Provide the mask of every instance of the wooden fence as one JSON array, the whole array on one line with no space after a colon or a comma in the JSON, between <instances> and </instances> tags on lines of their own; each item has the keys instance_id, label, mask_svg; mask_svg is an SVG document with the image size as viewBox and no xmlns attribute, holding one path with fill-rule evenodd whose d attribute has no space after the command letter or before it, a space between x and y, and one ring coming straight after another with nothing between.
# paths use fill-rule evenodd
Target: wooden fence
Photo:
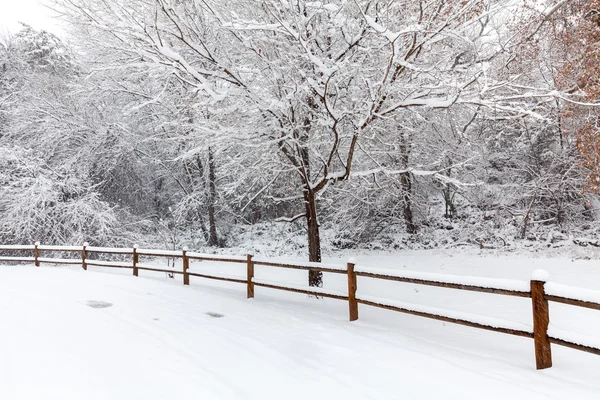
<instances>
[{"instance_id":1,"label":"wooden fence","mask_svg":"<svg viewBox=\"0 0 600 400\"><path fill-rule=\"evenodd\" d=\"M95 247L85 244L81 246L47 246L37 243L33 245L0 245L0 251L13 253L20 252L31 252L32 257L2 256L0 262L31 262L38 267L41 263L70 264L81 265L85 271L90 266L133 269L133 276L138 276L139 271L152 271L183 275L183 285L189 285L190 276L243 284L247 285L247 298L253 298L256 286L348 301L349 308L349 321L358 320L358 305L361 304L476 328L533 339L537 370L552 367L551 343L590 353L600 355L600 348L565 339L549 333L548 329L550 318L549 301L596 310L600 310L600 302L568 297L547 291L545 280L535 279L527 282L409 272L395 273L395 271L358 268L352 260L345 265L313 263L293 264L264 259L255 259L251 253L243 257L235 256L221 256L191 252L186 249L179 251L140 249L136 247L128 248L113 248ZM438 309L400 304L376 298L357 296L357 277L362 277L383 280L516 297L532 298L533 329L524 329L477 321L445 314ZM256 265L301 270L316 270L329 273L348 275L348 293L337 293L320 288L283 286L276 283L254 279L254 269ZM209 261L246 264L246 279L189 272L190 260ZM139 256L178 258L182 258L182 270L156 268L139 262ZM131 261L105 261L89 258L91 254L131 255ZM78 258L57 258L41 257L41 252L78 253ZM593 298L600 298L600 293L595 292Z\"/></svg>"}]
</instances>

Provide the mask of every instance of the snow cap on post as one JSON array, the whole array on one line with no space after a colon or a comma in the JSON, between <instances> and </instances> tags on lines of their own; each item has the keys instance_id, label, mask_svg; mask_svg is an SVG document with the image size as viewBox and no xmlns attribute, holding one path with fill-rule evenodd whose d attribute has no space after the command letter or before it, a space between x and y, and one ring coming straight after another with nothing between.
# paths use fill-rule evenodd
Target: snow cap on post
<instances>
[{"instance_id":1,"label":"snow cap on post","mask_svg":"<svg viewBox=\"0 0 600 400\"><path fill-rule=\"evenodd\" d=\"M85 247L89 246L89 242L84 242L83 245Z\"/></svg>"},{"instance_id":2,"label":"snow cap on post","mask_svg":"<svg viewBox=\"0 0 600 400\"><path fill-rule=\"evenodd\" d=\"M541 269L537 269L532 272L532 279L536 281L548 282L546 281L548 281L550 277L549 273L545 270Z\"/></svg>"},{"instance_id":3,"label":"snow cap on post","mask_svg":"<svg viewBox=\"0 0 600 400\"><path fill-rule=\"evenodd\" d=\"M134 249L138 249L139 247L139 245L137 244L135 244L131 247Z\"/></svg>"},{"instance_id":4,"label":"snow cap on post","mask_svg":"<svg viewBox=\"0 0 600 400\"><path fill-rule=\"evenodd\" d=\"M186 252L188 251L188 247L187 246L183 246L182 250Z\"/></svg>"},{"instance_id":5,"label":"snow cap on post","mask_svg":"<svg viewBox=\"0 0 600 400\"><path fill-rule=\"evenodd\" d=\"M36 246L40 246L40 242L38 241L37 241L33 244Z\"/></svg>"},{"instance_id":6,"label":"snow cap on post","mask_svg":"<svg viewBox=\"0 0 600 400\"><path fill-rule=\"evenodd\" d=\"M348 257L347 263L356 265L356 258L354 257L350 257L349 259Z\"/></svg>"},{"instance_id":7,"label":"snow cap on post","mask_svg":"<svg viewBox=\"0 0 600 400\"><path fill-rule=\"evenodd\" d=\"M247 249L247 255L254 256L254 251L249 249L248 251Z\"/></svg>"}]
</instances>

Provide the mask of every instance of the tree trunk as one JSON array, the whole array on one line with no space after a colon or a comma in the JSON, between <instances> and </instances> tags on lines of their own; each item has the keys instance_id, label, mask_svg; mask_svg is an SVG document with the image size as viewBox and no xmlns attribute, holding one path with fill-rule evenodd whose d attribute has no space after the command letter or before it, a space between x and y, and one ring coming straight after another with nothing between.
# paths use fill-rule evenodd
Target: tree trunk
<instances>
[{"instance_id":1,"label":"tree trunk","mask_svg":"<svg viewBox=\"0 0 600 400\"><path fill-rule=\"evenodd\" d=\"M204 190L205 184L203 180L204 178L204 167L201 159L199 155L196 157L195 166L192 161L184 162L184 168L187 179L188 184L191 190L195 190L198 180L199 176L202 189ZM209 239L209 234L206 226L205 219L203 214L203 210L198 206L195 210L196 217L198 221L204 239L207 243ZM188 194L187 190L185 193Z\"/></svg>"},{"instance_id":2,"label":"tree trunk","mask_svg":"<svg viewBox=\"0 0 600 400\"><path fill-rule=\"evenodd\" d=\"M527 231L529 226L530 216L535 202L537 197L537 189L536 189L527 211L524 217L520 234L522 239L525 239L527 235Z\"/></svg>"},{"instance_id":3,"label":"tree trunk","mask_svg":"<svg viewBox=\"0 0 600 400\"><path fill-rule=\"evenodd\" d=\"M208 153L208 164L209 172L208 176L209 184L208 208L209 224L209 235L208 246L218 246L218 237L216 228L215 215L216 188L215 165L211 148L209 146Z\"/></svg>"},{"instance_id":4,"label":"tree trunk","mask_svg":"<svg viewBox=\"0 0 600 400\"><path fill-rule=\"evenodd\" d=\"M456 215L456 208L453 201L454 195L452 191L452 187L447 183L442 190L444 200L445 204L445 212L444 217L449 219L453 219Z\"/></svg>"},{"instance_id":5,"label":"tree trunk","mask_svg":"<svg viewBox=\"0 0 600 400\"><path fill-rule=\"evenodd\" d=\"M401 176L403 207L403 214L407 233L412 234L417 233L417 227L414 221L413 213L412 208L412 175L409 173L405 173Z\"/></svg>"},{"instance_id":6,"label":"tree trunk","mask_svg":"<svg viewBox=\"0 0 600 400\"><path fill-rule=\"evenodd\" d=\"M304 195L306 212L306 216L308 235L309 261L314 262L321 262L321 252L319 227L317 215L316 200L315 193L305 186ZM322 287L322 272L317 270L309 270L309 286Z\"/></svg>"},{"instance_id":7,"label":"tree trunk","mask_svg":"<svg viewBox=\"0 0 600 400\"><path fill-rule=\"evenodd\" d=\"M196 214L200 225L200 228L204 239L208 244L209 238L209 234L207 229L206 228L204 217L201 210L197 210Z\"/></svg>"},{"instance_id":8,"label":"tree trunk","mask_svg":"<svg viewBox=\"0 0 600 400\"><path fill-rule=\"evenodd\" d=\"M415 223L412 208L412 184L413 176L409 171L401 175L401 185L403 205L403 214L407 233L412 234L417 233L417 227ZM400 136L400 154L401 164L404 169L408 169L409 165L409 157L411 148L410 145L410 137L403 131Z\"/></svg>"},{"instance_id":9,"label":"tree trunk","mask_svg":"<svg viewBox=\"0 0 600 400\"><path fill-rule=\"evenodd\" d=\"M206 189L206 184L204 172L204 166L199 153L196 157L196 163L195 167L197 170L195 174L192 170L193 166L192 162L184 162L184 166L191 190L195 190L198 182L204 192ZM207 229L202 209L198 207L196 209L196 214L202 233L204 239L208 244L210 240L209 232ZM190 133L193 134L194 118L191 109L187 109L186 112L188 116L188 123L191 128Z\"/></svg>"},{"instance_id":10,"label":"tree trunk","mask_svg":"<svg viewBox=\"0 0 600 400\"><path fill-rule=\"evenodd\" d=\"M311 179L310 156L308 148L309 135L312 125L312 119L309 113L304 117L304 132L300 134L300 159L303 171L303 192L305 203L305 211L307 226L309 257L309 262L321 262L321 254L319 226L316 203L316 194L310 185ZM309 270L309 277L308 275L309 286L316 287L322 287L322 272L318 270ZM317 109L317 105L313 96L307 97L307 104L311 110Z\"/></svg>"}]
</instances>

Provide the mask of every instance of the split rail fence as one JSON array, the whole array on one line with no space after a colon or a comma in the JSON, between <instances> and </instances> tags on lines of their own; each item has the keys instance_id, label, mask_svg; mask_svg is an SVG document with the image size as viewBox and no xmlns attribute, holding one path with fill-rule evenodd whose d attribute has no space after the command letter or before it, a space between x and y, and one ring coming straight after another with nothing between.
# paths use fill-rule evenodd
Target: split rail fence
<instances>
[{"instance_id":1,"label":"split rail fence","mask_svg":"<svg viewBox=\"0 0 600 400\"><path fill-rule=\"evenodd\" d=\"M498 279L466 277L412 272L370 269L357 266L351 261L344 265L313 263L303 263L295 264L255 258L250 254L243 256L220 256L187 251L186 249L179 251L130 248L109 248L88 246L50 246L37 244L31 245L0 245L0 252L31 252L32 257L0 256L0 262L31 262L38 267L41 263L70 264L80 265L85 271L90 266L133 269L133 276L138 276L139 271L152 271L183 275L183 285L189 285L191 276L195 277L243 284L247 285L247 298L254 298L255 286L348 301L349 308L349 321L358 320L358 305L361 304L476 328L533 339L537 370L552 367L551 343L590 353L600 355L600 348L559 337L548 330L550 318L549 301L596 310L600 310L600 293L552 284L548 284L542 279L533 279L529 282ZM468 314L447 312L429 307L420 307L413 304L397 303L377 298L357 295L357 277L362 277L383 280L516 297L530 298L532 302L533 329L522 329L506 322L513 327L499 326L498 320L486 319L487 323L462 318ZM254 279L255 265L302 270L316 270L328 273L348 275L348 293L337 293L320 288L283 286L272 282ZM189 271L191 260L246 264L246 279L213 275ZM157 268L139 262L139 256L182 258L182 270ZM131 255L131 261L106 261L90 258L90 254ZM42 253L77 253L79 258L61 258L41 257ZM575 289L591 295L566 297L563 293L573 293Z\"/></svg>"}]
</instances>

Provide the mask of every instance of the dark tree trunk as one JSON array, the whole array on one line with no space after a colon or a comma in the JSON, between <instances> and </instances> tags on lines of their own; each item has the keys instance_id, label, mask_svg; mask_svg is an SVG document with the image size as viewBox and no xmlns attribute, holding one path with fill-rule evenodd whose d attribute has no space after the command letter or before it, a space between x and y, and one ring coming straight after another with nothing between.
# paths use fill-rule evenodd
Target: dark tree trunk
<instances>
[{"instance_id":1,"label":"dark tree trunk","mask_svg":"<svg viewBox=\"0 0 600 400\"><path fill-rule=\"evenodd\" d=\"M209 235L208 246L218 246L218 238L216 226L215 215L216 187L215 166L212 151L209 147L208 152L208 164L209 172L208 176L209 190L208 206L209 228Z\"/></svg>"},{"instance_id":2,"label":"dark tree trunk","mask_svg":"<svg viewBox=\"0 0 600 400\"><path fill-rule=\"evenodd\" d=\"M321 255L320 238L319 225L317 216L316 199L315 194L312 190L305 188L304 193L306 216L308 235L309 261L314 262L321 262ZM322 272L317 270L309 270L309 286L322 287Z\"/></svg>"},{"instance_id":3,"label":"dark tree trunk","mask_svg":"<svg viewBox=\"0 0 600 400\"><path fill-rule=\"evenodd\" d=\"M202 191L206 192L206 185L204 165L199 154L196 157L196 164L195 168L197 169L195 175L192 170L193 165L183 164L186 171L191 189L191 190L195 190L198 182ZM204 210L199 207L196 210L196 216L202 232L202 234L206 242L209 243L211 239L209 232L206 226L205 218L203 214ZM194 127L194 119L192 111L188 108L187 113L189 126ZM192 127L191 132L195 131ZM209 148L209 159L210 157L210 150Z\"/></svg>"},{"instance_id":4,"label":"dark tree trunk","mask_svg":"<svg viewBox=\"0 0 600 400\"><path fill-rule=\"evenodd\" d=\"M456 192L450 184L444 184L443 187L442 192L445 204L445 212L444 217L449 219L453 219L456 215L456 208L454 204L454 197ZM447 167L445 171L445 175L449 178L451 178L452 170L452 159L448 156L446 156L446 161L445 163Z\"/></svg>"},{"instance_id":5,"label":"dark tree trunk","mask_svg":"<svg viewBox=\"0 0 600 400\"><path fill-rule=\"evenodd\" d=\"M199 220L200 228L204 239L207 243L209 240L209 234L207 229L206 228L204 217L201 211L198 211L197 214L198 222Z\"/></svg>"},{"instance_id":6,"label":"dark tree trunk","mask_svg":"<svg viewBox=\"0 0 600 400\"><path fill-rule=\"evenodd\" d=\"M310 156L308 148L308 143L312 122L310 114L307 114L304 119L304 132L299 132L300 152L300 157L303 173L303 193L305 204L305 212L307 224L308 245L310 262L321 262L321 255L319 225L316 203L316 194L310 185L311 179ZM322 272L318 270L309 270L308 278L309 286L316 287L322 287ZM317 105L313 96L307 97L307 104L311 110L316 109Z\"/></svg>"},{"instance_id":7,"label":"dark tree trunk","mask_svg":"<svg viewBox=\"0 0 600 400\"><path fill-rule=\"evenodd\" d=\"M445 212L444 217L449 219L453 219L456 215L456 208L453 201L454 197L454 193L452 191L452 187L447 183L442 190L442 192L445 204Z\"/></svg>"},{"instance_id":8,"label":"dark tree trunk","mask_svg":"<svg viewBox=\"0 0 600 400\"><path fill-rule=\"evenodd\" d=\"M537 198L537 190L536 190L530 203L527 211L524 217L524 218L521 230L521 239L525 239L527 235L527 231L529 226L530 218L532 211L534 205Z\"/></svg>"},{"instance_id":9,"label":"dark tree trunk","mask_svg":"<svg viewBox=\"0 0 600 400\"><path fill-rule=\"evenodd\" d=\"M154 181L154 191L153 202L155 214L160 221L164 215L164 208L165 208L160 195L163 189L164 183L164 179L160 177Z\"/></svg>"},{"instance_id":10,"label":"dark tree trunk","mask_svg":"<svg viewBox=\"0 0 600 400\"><path fill-rule=\"evenodd\" d=\"M412 234L417 233L418 228L414 221L412 206L412 191L413 175L409 172L401 174L401 185L403 205L403 215L407 233ZM409 165L409 157L411 148L410 143L410 137L405 132L401 132L400 137L400 154L401 164L404 169L408 169Z\"/></svg>"},{"instance_id":11,"label":"dark tree trunk","mask_svg":"<svg viewBox=\"0 0 600 400\"><path fill-rule=\"evenodd\" d=\"M414 221L413 213L412 208L412 174L408 173L403 173L401 179L402 188L403 196L402 194L403 204L403 214L407 233L412 234L417 233L417 227Z\"/></svg>"}]
</instances>

